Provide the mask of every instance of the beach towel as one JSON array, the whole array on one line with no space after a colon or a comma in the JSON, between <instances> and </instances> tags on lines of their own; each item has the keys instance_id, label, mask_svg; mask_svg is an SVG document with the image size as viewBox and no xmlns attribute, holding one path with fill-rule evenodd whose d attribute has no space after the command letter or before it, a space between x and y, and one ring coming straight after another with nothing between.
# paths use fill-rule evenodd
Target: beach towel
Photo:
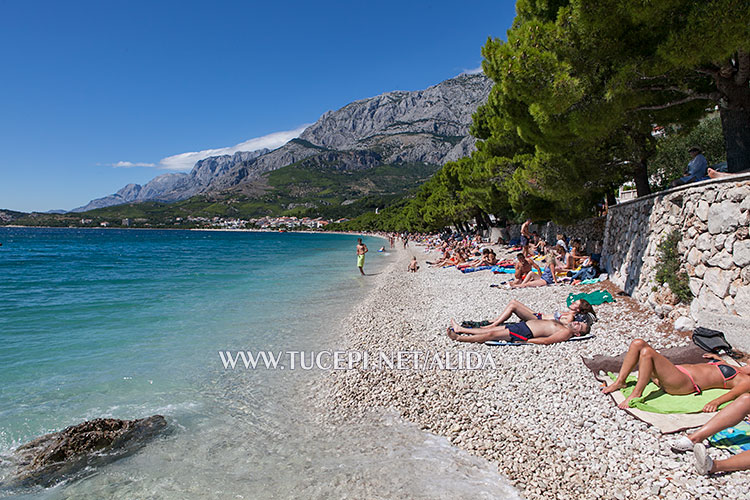
<instances>
[{"instance_id":1,"label":"beach towel","mask_svg":"<svg viewBox=\"0 0 750 500\"><path fill-rule=\"evenodd\" d=\"M463 268L459 270L463 273L469 273L484 270L488 270L493 268L493 266L490 266L486 265L484 266L473 267Z\"/></svg>"},{"instance_id":2,"label":"beach towel","mask_svg":"<svg viewBox=\"0 0 750 500\"><path fill-rule=\"evenodd\" d=\"M616 302L609 291L605 290L598 290L588 293L570 294L566 300L568 307L574 302L581 299L585 299L592 305L599 305L608 302Z\"/></svg>"},{"instance_id":3,"label":"beach towel","mask_svg":"<svg viewBox=\"0 0 750 500\"><path fill-rule=\"evenodd\" d=\"M516 270L512 267L507 267L493 266L491 269L494 274L514 274Z\"/></svg>"},{"instance_id":4,"label":"beach towel","mask_svg":"<svg viewBox=\"0 0 750 500\"><path fill-rule=\"evenodd\" d=\"M579 284L583 285L588 284L592 284L597 283L601 281L601 278L597 277L598 278L593 278L582 280Z\"/></svg>"},{"instance_id":5,"label":"beach towel","mask_svg":"<svg viewBox=\"0 0 750 500\"><path fill-rule=\"evenodd\" d=\"M699 394L679 395L668 394L650 381L643 392L642 397L631 400L630 407L653 413L673 414L672 413L682 414L702 412L703 407L708 403L726 393L729 389L706 389ZM631 394L636 383L636 376L630 374L626 381L626 386L620 390L625 399ZM612 372L607 372L610 379L615 380L617 375ZM725 403L718 408L724 407L729 403Z\"/></svg>"},{"instance_id":6,"label":"beach towel","mask_svg":"<svg viewBox=\"0 0 750 500\"><path fill-rule=\"evenodd\" d=\"M750 423L743 421L734 426L723 430L715 434L709 438L709 443L714 447L726 449L735 454L750 450Z\"/></svg>"},{"instance_id":7,"label":"beach towel","mask_svg":"<svg viewBox=\"0 0 750 500\"><path fill-rule=\"evenodd\" d=\"M495 346L518 345L539 345L537 344L531 344L527 342L499 341L487 341L483 343L486 345ZM587 334L587 335L569 338L566 342L588 340L596 336L593 334Z\"/></svg>"}]
</instances>

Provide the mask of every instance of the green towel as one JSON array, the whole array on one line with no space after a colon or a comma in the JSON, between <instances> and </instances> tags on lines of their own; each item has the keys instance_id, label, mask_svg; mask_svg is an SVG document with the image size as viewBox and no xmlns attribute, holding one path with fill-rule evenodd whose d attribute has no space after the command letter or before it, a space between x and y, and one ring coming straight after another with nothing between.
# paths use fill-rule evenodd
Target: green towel
<instances>
[{"instance_id":1,"label":"green towel","mask_svg":"<svg viewBox=\"0 0 750 500\"><path fill-rule=\"evenodd\" d=\"M574 302L578 300L583 299L587 300L591 305L599 305L606 302L615 302L615 300L612 296L610 292L606 290L599 290L589 293L583 293L575 294L571 293L567 298L567 303L568 307Z\"/></svg>"},{"instance_id":2,"label":"green towel","mask_svg":"<svg viewBox=\"0 0 750 500\"><path fill-rule=\"evenodd\" d=\"M629 407L649 412L665 414L678 413L700 413L706 404L726 393L728 389L713 389L705 390L700 394L678 395L667 394L651 381L643 391L642 397L631 400ZM632 392L636 382L636 376L630 375L626 381L626 387L619 390L627 398ZM616 374L609 372L609 376L612 380L616 380ZM729 403L725 403L718 408L722 408Z\"/></svg>"}]
</instances>

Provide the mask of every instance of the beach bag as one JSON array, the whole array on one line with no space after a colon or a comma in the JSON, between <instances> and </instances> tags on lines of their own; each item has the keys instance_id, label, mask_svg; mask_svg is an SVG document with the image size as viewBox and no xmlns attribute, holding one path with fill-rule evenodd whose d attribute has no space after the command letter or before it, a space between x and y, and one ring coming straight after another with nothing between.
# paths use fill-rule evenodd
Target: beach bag
<instances>
[{"instance_id":1,"label":"beach bag","mask_svg":"<svg viewBox=\"0 0 750 500\"><path fill-rule=\"evenodd\" d=\"M699 327L694 330L693 337L693 342L699 347L708 352L719 354L726 354L732 357L739 357L733 350L731 346L727 341L721 331L714 330L703 327Z\"/></svg>"}]
</instances>

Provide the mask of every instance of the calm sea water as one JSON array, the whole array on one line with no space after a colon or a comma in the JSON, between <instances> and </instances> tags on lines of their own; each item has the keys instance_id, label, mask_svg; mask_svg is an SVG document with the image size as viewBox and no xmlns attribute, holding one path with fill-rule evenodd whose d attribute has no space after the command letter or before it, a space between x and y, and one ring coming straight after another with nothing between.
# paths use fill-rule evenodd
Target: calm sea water
<instances>
[{"instance_id":1,"label":"calm sea water","mask_svg":"<svg viewBox=\"0 0 750 500\"><path fill-rule=\"evenodd\" d=\"M98 470L87 471L84 478L44 490L8 493L19 497L48 498L300 498L391 498L398 495L413 498L516 498L489 464L453 449L444 439L429 435L384 413L337 428L322 425L304 396L312 376L311 372L224 370L219 350L309 351L336 348L332 331L368 289L373 278L360 277L355 265L353 236L328 234L0 228L0 425L0 456L41 434L96 417L138 418L161 413L169 419L171 432L134 455ZM370 249L365 270L379 273L393 256L375 251L384 240L364 238ZM9 471L0 465L0 479Z\"/></svg>"}]
</instances>

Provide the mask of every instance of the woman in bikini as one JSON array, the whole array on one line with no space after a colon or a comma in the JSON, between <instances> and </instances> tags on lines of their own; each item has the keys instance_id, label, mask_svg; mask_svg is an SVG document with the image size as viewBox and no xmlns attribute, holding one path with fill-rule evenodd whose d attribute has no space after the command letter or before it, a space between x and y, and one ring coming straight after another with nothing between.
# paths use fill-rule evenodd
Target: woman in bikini
<instances>
[{"instance_id":1,"label":"woman in bikini","mask_svg":"<svg viewBox=\"0 0 750 500\"><path fill-rule=\"evenodd\" d=\"M590 303L584 299L577 300L570 305L567 311L556 311L552 314L546 314L538 313L514 298L506 307L499 317L494 320L488 325L480 328L492 328L500 325L508 321L514 313L521 321L528 321L536 319L552 320L556 320L566 325L576 320L577 315L579 321L584 321L587 316L591 315L591 323L597 319L594 309Z\"/></svg>"},{"instance_id":2,"label":"woman in bikini","mask_svg":"<svg viewBox=\"0 0 750 500\"><path fill-rule=\"evenodd\" d=\"M612 384L602 390L606 394L618 390L625 386L626 377L638 366L638 379L632 394L617 406L626 409L632 399L641 397L648 382L652 380L668 394L679 395L699 393L703 390L717 388L731 389L728 392L706 404L703 409L704 412L714 412L722 404L733 400L742 394L750 392L750 366L734 367L726 364L717 355L705 354L704 358L716 360L708 363L676 365L660 354L642 339L637 339L632 342L616 379Z\"/></svg>"}]
</instances>

